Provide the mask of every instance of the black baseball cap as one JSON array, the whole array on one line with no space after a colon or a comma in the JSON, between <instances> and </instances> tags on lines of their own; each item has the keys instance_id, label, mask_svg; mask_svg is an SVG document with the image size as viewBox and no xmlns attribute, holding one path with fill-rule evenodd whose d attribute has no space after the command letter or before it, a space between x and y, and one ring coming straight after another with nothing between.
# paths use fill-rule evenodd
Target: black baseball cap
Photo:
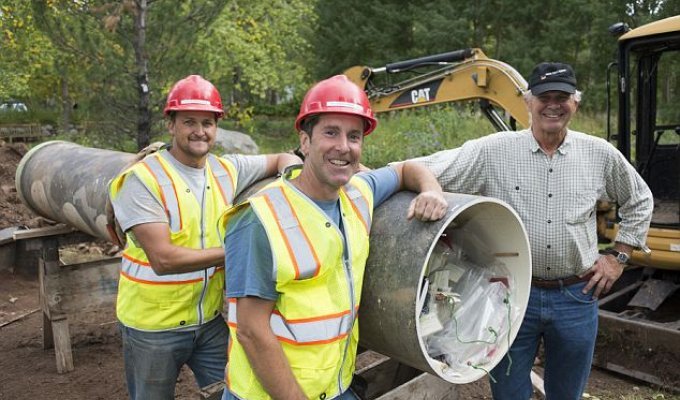
<instances>
[{"instance_id":1,"label":"black baseball cap","mask_svg":"<svg viewBox=\"0 0 680 400\"><path fill-rule=\"evenodd\" d=\"M529 79L529 88L534 95L539 95L548 91L560 91L574 94L576 87L576 78L572 67L568 64L555 62L544 62L537 65L532 72Z\"/></svg>"}]
</instances>

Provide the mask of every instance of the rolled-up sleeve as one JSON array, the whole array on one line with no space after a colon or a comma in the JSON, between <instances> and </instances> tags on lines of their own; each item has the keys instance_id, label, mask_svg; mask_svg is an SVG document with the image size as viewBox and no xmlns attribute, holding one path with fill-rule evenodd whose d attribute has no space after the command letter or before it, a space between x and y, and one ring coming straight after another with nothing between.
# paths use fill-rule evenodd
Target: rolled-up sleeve
<instances>
[{"instance_id":1,"label":"rolled-up sleeve","mask_svg":"<svg viewBox=\"0 0 680 400\"><path fill-rule=\"evenodd\" d=\"M441 151L428 156L413 159L428 168L435 176L444 190L449 192L468 193L479 193L483 186L486 163L483 162L484 152L484 138L466 142L462 147Z\"/></svg>"},{"instance_id":2,"label":"rolled-up sleeve","mask_svg":"<svg viewBox=\"0 0 680 400\"><path fill-rule=\"evenodd\" d=\"M629 162L616 150L610 158L611 171L608 175L606 190L608 194L619 206L618 212L621 219L618 232L615 241L639 248L644 247L653 212L653 196L648 186Z\"/></svg>"}]
</instances>

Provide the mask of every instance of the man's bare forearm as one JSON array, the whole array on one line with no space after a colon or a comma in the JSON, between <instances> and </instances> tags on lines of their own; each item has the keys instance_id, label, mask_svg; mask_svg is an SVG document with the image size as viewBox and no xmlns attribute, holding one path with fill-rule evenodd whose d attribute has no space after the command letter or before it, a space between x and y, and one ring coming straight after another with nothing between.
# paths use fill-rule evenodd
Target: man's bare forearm
<instances>
[{"instance_id":1,"label":"man's bare forearm","mask_svg":"<svg viewBox=\"0 0 680 400\"><path fill-rule=\"evenodd\" d=\"M237 309L237 315L242 316L238 318L238 327L236 333L239 342L243 348L254 372L263 387L273 399L288 400L304 400L306 397L294 376L280 343L270 328L269 317L274 306L274 302L254 297L238 298Z\"/></svg>"}]
</instances>

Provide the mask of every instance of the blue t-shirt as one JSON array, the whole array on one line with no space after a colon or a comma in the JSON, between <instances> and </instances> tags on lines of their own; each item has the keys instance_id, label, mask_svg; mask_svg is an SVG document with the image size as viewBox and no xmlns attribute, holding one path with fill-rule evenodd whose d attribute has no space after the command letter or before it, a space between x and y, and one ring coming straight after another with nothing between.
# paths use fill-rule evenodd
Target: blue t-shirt
<instances>
[{"instance_id":1,"label":"blue t-shirt","mask_svg":"<svg viewBox=\"0 0 680 400\"><path fill-rule=\"evenodd\" d=\"M276 278L274 274L272 252L263 226L250 206L240 212L228 222L225 245L225 255L228 260L238 260L226 263L226 285L227 297L234 298L253 296L269 300L276 301L279 295L276 289ZM390 166L371 171L358 173L357 177L364 179L368 184L373 193L374 201L374 208L378 206L398 190L398 177L396 171ZM339 199L330 201L314 201L342 231L339 203Z\"/></svg>"}]
</instances>

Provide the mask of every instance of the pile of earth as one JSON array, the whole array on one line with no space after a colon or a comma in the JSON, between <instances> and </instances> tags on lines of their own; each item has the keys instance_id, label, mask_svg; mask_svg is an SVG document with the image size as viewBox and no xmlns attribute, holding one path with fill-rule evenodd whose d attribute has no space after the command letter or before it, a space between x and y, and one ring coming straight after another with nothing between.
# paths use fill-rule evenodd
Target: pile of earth
<instances>
[{"instance_id":1,"label":"pile of earth","mask_svg":"<svg viewBox=\"0 0 680 400\"><path fill-rule=\"evenodd\" d=\"M21 158L25 155L28 150L27 146L23 143L18 143L10 144L0 141L0 229L16 226L24 226L28 228L36 228L48 224L48 221L34 213L23 204L20 199L15 186L15 176L17 167Z\"/></svg>"}]
</instances>

